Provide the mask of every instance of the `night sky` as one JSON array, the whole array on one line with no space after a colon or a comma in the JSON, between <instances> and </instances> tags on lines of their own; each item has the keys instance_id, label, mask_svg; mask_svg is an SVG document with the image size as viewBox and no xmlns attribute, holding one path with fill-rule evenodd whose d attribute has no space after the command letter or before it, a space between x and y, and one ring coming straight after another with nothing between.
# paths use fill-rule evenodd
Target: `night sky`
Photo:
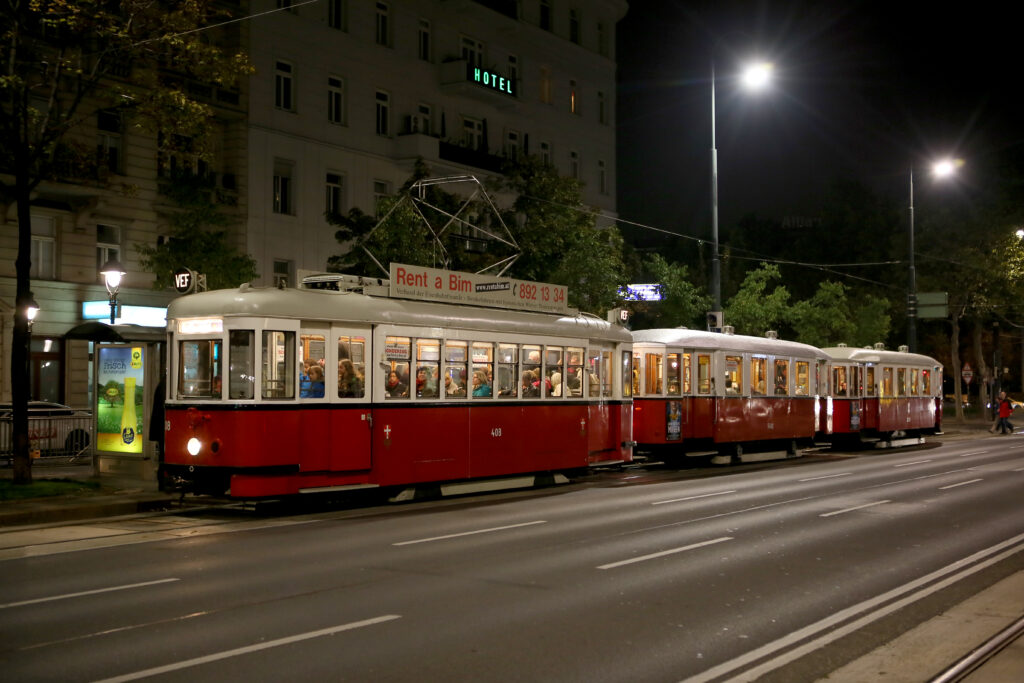
<instances>
[{"instance_id":1,"label":"night sky","mask_svg":"<svg viewBox=\"0 0 1024 683\"><path fill-rule=\"evenodd\" d=\"M697 237L710 237L710 72L713 53L716 70L720 224L723 234L745 214L774 218L812 217L820 211L822 191L833 179L862 181L880 193L904 200L911 164L915 165L915 204L926 206L933 188L924 169L931 158L951 153L966 162L953 188L943 189L969 199L973 189L985 184L999 156L1024 143L1021 69L1024 41L1020 22L1010 17L1012 5L984 2L941 4L899 1L879 2L743 2L732 0L633 0L618 28L618 205L621 218ZM754 55L774 62L776 78L769 92L742 92L733 78L742 62Z\"/></svg>"}]
</instances>

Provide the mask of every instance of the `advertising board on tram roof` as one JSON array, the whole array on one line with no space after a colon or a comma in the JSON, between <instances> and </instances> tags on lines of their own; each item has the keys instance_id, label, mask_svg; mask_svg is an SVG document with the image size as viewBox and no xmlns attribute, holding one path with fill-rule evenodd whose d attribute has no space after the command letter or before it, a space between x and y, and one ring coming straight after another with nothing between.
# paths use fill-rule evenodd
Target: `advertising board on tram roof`
<instances>
[{"instance_id":1,"label":"advertising board on tram roof","mask_svg":"<svg viewBox=\"0 0 1024 683\"><path fill-rule=\"evenodd\" d=\"M567 304L568 294L566 286L454 271L390 263L390 278L391 296L452 304L460 304L562 314L574 314Z\"/></svg>"}]
</instances>

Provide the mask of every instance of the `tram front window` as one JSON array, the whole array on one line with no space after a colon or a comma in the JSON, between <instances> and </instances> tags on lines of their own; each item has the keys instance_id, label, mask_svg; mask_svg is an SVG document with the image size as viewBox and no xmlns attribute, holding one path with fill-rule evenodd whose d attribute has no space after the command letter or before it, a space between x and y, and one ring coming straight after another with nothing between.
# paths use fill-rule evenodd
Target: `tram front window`
<instances>
[{"instance_id":1,"label":"tram front window","mask_svg":"<svg viewBox=\"0 0 1024 683\"><path fill-rule=\"evenodd\" d=\"M228 398L233 399L252 399L254 395L254 330L232 330L229 334L229 375Z\"/></svg>"},{"instance_id":2,"label":"tram front window","mask_svg":"<svg viewBox=\"0 0 1024 683\"><path fill-rule=\"evenodd\" d=\"M177 395L181 398L215 399L221 397L222 365L223 360L221 351L222 341L218 340L197 340L181 341L179 345L179 360L180 366Z\"/></svg>"}]
</instances>

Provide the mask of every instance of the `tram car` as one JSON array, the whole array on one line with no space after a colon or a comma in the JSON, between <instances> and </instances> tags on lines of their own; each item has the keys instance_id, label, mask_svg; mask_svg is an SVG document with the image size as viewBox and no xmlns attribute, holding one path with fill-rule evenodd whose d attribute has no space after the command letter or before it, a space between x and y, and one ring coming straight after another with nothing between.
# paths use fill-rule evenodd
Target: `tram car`
<instances>
[{"instance_id":1,"label":"tram car","mask_svg":"<svg viewBox=\"0 0 1024 683\"><path fill-rule=\"evenodd\" d=\"M822 350L829 356L829 386L820 415L820 433L834 445L857 445L863 443L874 443L879 446L902 446L922 443L925 435L941 432L942 410L942 365L931 357L907 352L907 347L901 346L898 351L885 350L881 343L872 348L830 347Z\"/></svg>"},{"instance_id":2,"label":"tram car","mask_svg":"<svg viewBox=\"0 0 1024 683\"><path fill-rule=\"evenodd\" d=\"M624 328L588 314L528 311L404 298L396 294L394 281L325 274L295 289L248 287L186 295L168 307L168 385L163 478L183 488L245 499L370 487L397 487L568 471L631 460L630 335ZM550 295L546 286L523 285L518 297ZM462 274L450 280L462 291L473 276Z\"/></svg>"},{"instance_id":3,"label":"tram car","mask_svg":"<svg viewBox=\"0 0 1024 683\"><path fill-rule=\"evenodd\" d=\"M798 444L813 441L818 423L819 395L822 391L828 356L813 346L778 339L773 332L763 338L733 334L728 326L724 334L683 328L633 331L633 431L638 450L672 461L687 456L707 456L716 464L795 455Z\"/></svg>"}]
</instances>

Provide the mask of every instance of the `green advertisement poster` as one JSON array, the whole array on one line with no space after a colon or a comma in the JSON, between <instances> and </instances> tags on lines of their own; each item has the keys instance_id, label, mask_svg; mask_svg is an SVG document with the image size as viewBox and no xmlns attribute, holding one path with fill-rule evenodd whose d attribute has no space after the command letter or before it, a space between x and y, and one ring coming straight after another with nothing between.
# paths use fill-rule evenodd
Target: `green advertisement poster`
<instances>
[{"instance_id":1,"label":"green advertisement poster","mask_svg":"<svg viewBox=\"0 0 1024 683\"><path fill-rule=\"evenodd\" d=\"M97 450L101 451L139 454L143 453L144 429L143 419L144 411L144 346L99 346L96 366L97 396L96 412L97 420Z\"/></svg>"}]
</instances>

